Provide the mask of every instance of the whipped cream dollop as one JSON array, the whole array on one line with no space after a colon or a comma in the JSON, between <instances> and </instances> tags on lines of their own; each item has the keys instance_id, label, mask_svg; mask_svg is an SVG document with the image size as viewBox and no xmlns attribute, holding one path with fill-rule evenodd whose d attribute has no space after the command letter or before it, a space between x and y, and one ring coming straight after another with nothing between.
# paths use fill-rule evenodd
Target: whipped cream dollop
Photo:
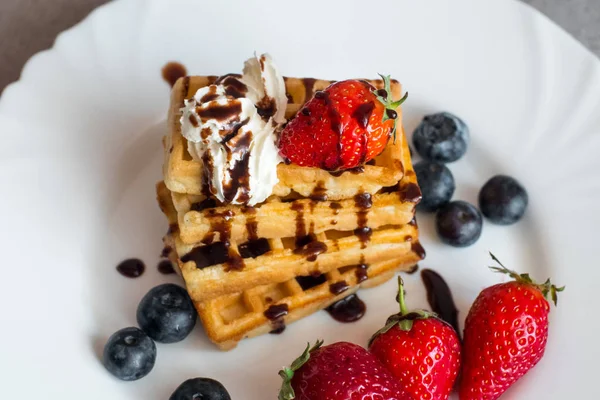
<instances>
[{"instance_id":1,"label":"whipped cream dollop","mask_svg":"<svg viewBox=\"0 0 600 400\"><path fill-rule=\"evenodd\" d=\"M182 134L188 141L188 151L194 160L202 161L203 169L202 174L203 194L213 196L223 203L243 204L254 205L263 201L270 195L278 181L276 165L282 162L276 143L278 132L284 123L287 100L284 81L268 53L251 58L245 62L242 76L226 75L219 78L212 85L199 89L192 99L185 101L180 121Z\"/></svg>"}]
</instances>

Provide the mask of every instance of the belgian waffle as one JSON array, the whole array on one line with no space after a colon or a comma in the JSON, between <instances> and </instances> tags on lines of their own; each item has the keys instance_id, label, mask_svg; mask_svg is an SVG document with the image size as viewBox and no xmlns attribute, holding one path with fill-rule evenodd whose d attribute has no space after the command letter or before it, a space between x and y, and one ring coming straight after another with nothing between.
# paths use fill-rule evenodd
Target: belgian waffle
<instances>
[{"instance_id":1,"label":"belgian waffle","mask_svg":"<svg viewBox=\"0 0 600 400\"><path fill-rule=\"evenodd\" d=\"M202 195L201 178L202 165L189 156L186 139L181 135L179 118L184 99L191 98L198 89L215 81L216 77L183 77L173 88L169 113L169 132L163 141L165 152L164 181L157 184L158 201L169 222L169 231L164 239L171 263L177 265L210 339L222 349L231 349L242 339L272 331L351 295L360 287L375 286L389 279L396 271L410 268L425 256L418 240L418 228L414 219L415 207L421 197L404 133L400 128L397 140L389 142L384 151L370 163L357 169L335 174L319 169L280 164L277 168L279 182L266 202L252 207L219 203ZM292 118L313 93L328 86L332 81L285 78L288 95L287 119ZM399 99L401 92L400 83L392 81L392 96ZM381 89L383 81L369 81ZM401 109L398 109L398 122L401 127Z\"/></svg>"},{"instance_id":2,"label":"belgian waffle","mask_svg":"<svg viewBox=\"0 0 600 400\"><path fill-rule=\"evenodd\" d=\"M354 196L361 190L373 194L382 188L395 185L403 176L402 163L402 149L399 141L390 141L386 148L375 160L375 165L365 165L358 174L345 173L336 177L321 169L282 164L277 166L279 183L273 188L273 195L282 198L294 193L302 197L309 197L316 191L331 200L338 200ZM199 88L209 85L217 79L212 76L194 76L179 79L172 90L168 120L169 132L164 143L165 159L163 170L164 181L171 192L202 195L201 174L202 168L201 163L192 159L187 150L187 140L181 135L180 110L184 105L184 100L192 97ZM293 117L305 101L311 97L313 91L323 89L333 82L332 81L285 78L289 101L286 112L287 119ZM393 98L401 98L401 85L396 81L392 81L391 88ZM384 83L380 80L368 81L378 88L382 88ZM401 110L398 109L398 121L401 122Z\"/></svg>"},{"instance_id":3,"label":"belgian waffle","mask_svg":"<svg viewBox=\"0 0 600 400\"><path fill-rule=\"evenodd\" d=\"M420 195L404 133L397 137L402 157L401 164L405 170L399 183L373 194L360 190L358 194L341 200L331 200L317 188L308 199L297 196L284 198L272 196L264 203L255 207L244 207L237 205L224 205L218 206L214 200L206 200L203 196L172 193L173 202L177 211L181 242L188 244L192 244L211 239L210 235L217 233L215 240L219 240L219 230L214 227L221 224L224 216L228 218L228 239L239 243L263 238L267 239L306 235L302 230L317 234L331 230L342 231L352 231L368 223L369 228L376 229L388 224L401 225L409 223L414 215L415 203L419 201ZM364 215L356 212L366 206ZM367 219L362 222L358 221L361 215ZM303 226L297 226L300 218Z\"/></svg>"},{"instance_id":4,"label":"belgian waffle","mask_svg":"<svg viewBox=\"0 0 600 400\"><path fill-rule=\"evenodd\" d=\"M178 267L184 277L190 294L209 338L222 350L232 349L242 339L280 330L288 324L329 306L336 302L353 294L361 287L366 288L376 286L390 279L396 271L409 269L423 258L423 250L415 240L415 245L407 246L393 258L385 261L368 264L362 258L358 264L350 264L331 269L325 274L312 273L307 276L297 276L285 281L255 286L236 293L230 293L206 301L201 290L190 290L194 283L192 277L186 273L186 265L178 259L177 229L171 229L164 239L170 261ZM175 211L165 185L161 183L157 185L162 208L171 222L175 220Z\"/></svg>"},{"instance_id":5,"label":"belgian waffle","mask_svg":"<svg viewBox=\"0 0 600 400\"><path fill-rule=\"evenodd\" d=\"M368 264L376 263L400 257L414 248L417 253L421 252L418 242L418 227L413 223L398 225L385 225L377 229L365 228L356 234L354 230L344 232L332 230L310 235L305 237L309 242L299 247L296 237L263 239L242 243L231 241L228 249L222 242L215 242L210 245L198 244L185 244L180 240L176 214L171 194L162 182L157 185L159 204L169 220L172 239L170 244L176 251L179 257L178 263L190 294L200 302L226 294L239 292L263 284L284 282L297 276L325 273L347 265Z\"/></svg>"}]
</instances>

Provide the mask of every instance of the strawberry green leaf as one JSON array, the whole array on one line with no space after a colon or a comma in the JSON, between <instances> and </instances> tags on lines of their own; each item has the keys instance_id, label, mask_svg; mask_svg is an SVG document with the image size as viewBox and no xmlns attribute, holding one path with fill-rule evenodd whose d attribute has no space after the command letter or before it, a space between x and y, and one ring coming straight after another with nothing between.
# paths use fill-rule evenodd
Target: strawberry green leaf
<instances>
[{"instance_id":1,"label":"strawberry green leaf","mask_svg":"<svg viewBox=\"0 0 600 400\"><path fill-rule=\"evenodd\" d=\"M397 117L396 109L408 98L408 92L399 100L394 101L391 97L391 79L390 75L378 74L382 79L384 83L384 89L387 93L387 97L383 97L378 94L376 90L372 92L375 96L384 106L386 110L383 114L382 121L383 123L393 118L394 122L390 135L394 137L394 144L396 140L397 120L396 115Z\"/></svg>"},{"instance_id":2,"label":"strawberry green leaf","mask_svg":"<svg viewBox=\"0 0 600 400\"><path fill-rule=\"evenodd\" d=\"M400 313L390 316L386 322L385 326L378 330L369 340L368 345L370 347L373 341L379 336L386 333L391 329L396 326L401 330L405 331L409 331L413 328L414 320L420 319L437 318L437 314L430 311L424 310L407 311L404 295L403 280L399 275L398 278L398 293L397 298L400 309Z\"/></svg>"},{"instance_id":3,"label":"strawberry green leaf","mask_svg":"<svg viewBox=\"0 0 600 400\"><path fill-rule=\"evenodd\" d=\"M378 74L380 73L377 74L380 76L384 83L384 88L388 94L388 97L391 93L391 76L389 75Z\"/></svg>"},{"instance_id":4,"label":"strawberry green leaf","mask_svg":"<svg viewBox=\"0 0 600 400\"><path fill-rule=\"evenodd\" d=\"M490 252L491 258L500 265L500 267L492 266L488 267L493 271L506 274L508 275L517 282L534 287L540 291L545 298L548 298L548 294L556 307L557 304L557 293L562 292L566 286L558 287L551 283L549 278L542 284L538 284L532 279L528 273L519 274L516 272L507 268Z\"/></svg>"},{"instance_id":5,"label":"strawberry green leaf","mask_svg":"<svg viewBox=\"0 0 600 400\"><path fill-rule=\"evenodd\" d=\"M304 351L297 359L293 361L290 367L285 367L279 371L279 375L283 380L279 395L277 400L292 400L296 397L294 391L291 385L291 381L294 375L294 372L301 368L310 358L310 354L321 347L323 343L323 340L317 340L315 344L311 348L309 343Z\"/></svg>"},{"instance_id":6,"label":"strawberry green leaf","mask_svg":"<svg viewBox=\"0 0 600 400\"><path fill-rule=\"evenodd\" d=\"M390 103L391 108L395 109L405 102L405 101L408 97L408 92L405 93L405 94L400 100Z\"/></svg>"}]
</instances>

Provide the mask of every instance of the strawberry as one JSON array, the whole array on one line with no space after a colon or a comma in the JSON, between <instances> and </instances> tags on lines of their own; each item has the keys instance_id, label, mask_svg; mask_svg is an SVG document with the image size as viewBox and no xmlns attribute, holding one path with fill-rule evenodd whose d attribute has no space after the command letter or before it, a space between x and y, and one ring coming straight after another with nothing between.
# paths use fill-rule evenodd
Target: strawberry
<instances>
[{"instance_id":1,"label":"strawberry","mask_svg":"<svg viewBox=\"0 0 600 400\"><path fill-rule=\"evenodd\" d=\"M287 125L280 134L279 151L286 161L302 166L317 167L331 171L349 169L362 165L380 154L388 143L390 137L395 135L397 114L395 110L406 99L407 95L397 101L391 100L390 76L383 76L385 89L377 90L367 82L358 80L347 80L334 83L322 91L317 91L314 96Z\"/></svg>"},{"instance_id":2,"label":"strawberry","mask_svg":"<svg viewBox=\"0 0 600 400\"><path fill-rule=\"evenodd\" d=\"M563 291L565 287L557 288L548 280L542 284L537 284L526 274L519 274L504 267L492 254L491 256L501 267L490 267L495 271L510 275L515 281L499 284L486 288L480 293L471 307L465 323L463 351L464 355L460 394L460 400L495 400L527 372L541 360L545 350L548 333L548 315L550 307L546 297L549 293L555 305L557 300L557 292Z\"/></svg>"},{"instance_id":3,"label":"strawberry","mask_svg":"<svg viewBox=\"0 0 600 400\"><path fill-rule=\"evenodd\" d=\"M390 317L385 326L372 337L368 348L400 382L413 398L425 400L436 400L447 399L451 391L459 371L461 358L460 341L457 334L450 324L436 317L434 313L425 310L407 311L405 304L402 280L399 276L399 291L398 298L400 306L400 313Z\"/></svg>"},{"instance_id":4,"label":"strawberry","mask_svg":"<svg viewBox=\"0 0 600 400\"><path fill-rule=\"evenodd\" d=\"M318 341L311 349L309 344L303 354L288 367L278 372L283 381L278 400L352 400L365 399L400 400L415 400L406 394L399 383L382 365L375 357L362 347L348 342L338 342L321 348L323 341Z\"/></svg>"}]
</instances>

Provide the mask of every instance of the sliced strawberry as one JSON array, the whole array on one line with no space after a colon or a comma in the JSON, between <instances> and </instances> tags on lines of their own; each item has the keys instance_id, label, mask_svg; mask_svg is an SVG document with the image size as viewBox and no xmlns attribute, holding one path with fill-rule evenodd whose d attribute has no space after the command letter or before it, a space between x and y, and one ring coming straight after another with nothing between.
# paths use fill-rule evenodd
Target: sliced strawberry
<instances>
[{"instance_id":1,"label":"sliced strawberry","mask_svg":"<svg viewBox=\"0 0 600 400\"><path fill-rule=\"evenodd\" d=\"M280 153L286 160L301 166L316 167L331 171L353 168L368 162L382 152L391 136L395 136L397 117L397 109L407 96L397 101L388 98L391 92L389 76L382 76L385 83L385 89L377 90L367 82L358 80L347 80L334 83L324 90L316 92L313 98L307 102L297 115L282 131L279 142Z\"/></svg>"}]
</instances>

